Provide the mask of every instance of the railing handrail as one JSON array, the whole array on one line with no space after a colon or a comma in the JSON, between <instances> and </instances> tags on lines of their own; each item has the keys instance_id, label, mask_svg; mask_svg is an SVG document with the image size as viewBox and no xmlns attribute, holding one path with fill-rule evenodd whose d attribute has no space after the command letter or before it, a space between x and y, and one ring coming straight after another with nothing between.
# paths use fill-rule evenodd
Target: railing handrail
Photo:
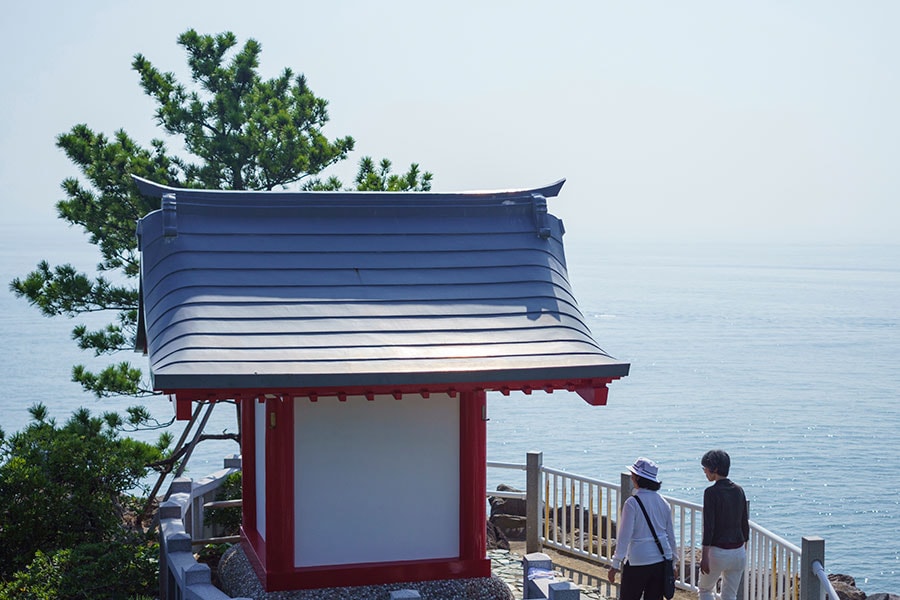
<instances>
[{"instance_id":1,"label":"railing handrail","mask_svg":"<svg viewBox=\"0 0 900 600\"><path fill-rule=\"evenodd\" d=\"M519 470L524 471L528 468L526 464L516 463L505 463L501 462L487 461L487 468L503 468L513 470Z\"/></svg>"},{"instance_id":2,"label":"railing handrail","mask_svg":"<svg viewBox=\"0 0 900 600\"><path fill-rule=\"evenodd\" d=\"M575 474L568 471L557 469L550 467L542 466L541 471L546 474L556 475L562 477L571 478L585 483L589 483L602 486L620 488L619 484L615 484L610 482Z\"/></svg>"},{"instance_id":3,"label":"railing handrail","mask_svg":"<svg viewBox=\"0 0 900 600\"><path fill-rule=\"evenodd\" d=\"M814 560L811 565L812 572L818 579L823 588L823 592L820 596L823 598L828 597L834 600L839 600L839 596L828 577L823 565L820 560Z\"/></svg>"},{"instance_id":4,"label":"railing handrail","mask_svg":"<svg viewBox=\"0 0 900 600\"><path fill-rule=\"evenodd\" d=\"M204 510L212 509L235 508L242 507L244 501L240 498L237 499L205 502L201 505Z\"/></svg>"},{"instance_id":5,"label":"railing handrail","mask_svg":"<svg viewBox=\"0 0 900 600\"><path fill-rule=\"evenodd\" d=\"M234 473L240 471L240 468L234 467L227 467L208 475L194 482L192 490L192 494L196 497L205 495L218 489L222 485L225 478Z\"/></svg>"},{"instance_id":6,"label":"railing handrail","mask_svg":"<svg viewBox=\"0 0 900 600\"><path fill-rule=\"evenodd\" d=\"M789 550L797 554L802 554L801 548L782 537L765 528L754 521L750 519L749 523L751 529L777 542L779 545L784 546Z\"/></svg>"},{"instance_id":7,"label":"railing handrail","mask_svg":"<svg viewBox=\"0 0 900 600\"><path fill-rule=\"evenodd\" d=\"M702 510L702 505L697 503L680 499L667 495L663 495L661 494L664 499L672 505L676 505L681 506L695 510Z\"/></svg>"},{"instance_id":8,"label":"railing handrail","mask_svg":"<svg viewBox=\"0 0 900 600\"><path fill-rule=\"evenodd\" d=\"M493 498L516 499L526 499L527 493L523 491L518 492L506 491L500 491L496 490L488 493L488 497Z\"/></svg>"}]
</instances>

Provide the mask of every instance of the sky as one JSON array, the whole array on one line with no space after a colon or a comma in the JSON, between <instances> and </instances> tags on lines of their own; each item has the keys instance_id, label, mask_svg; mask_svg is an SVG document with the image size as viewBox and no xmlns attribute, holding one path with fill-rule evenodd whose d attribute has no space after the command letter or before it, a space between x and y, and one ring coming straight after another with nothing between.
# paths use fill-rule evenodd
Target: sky
<instances>
[{"instance_id":1,"label":"sky","mask_svg":"<svg viewBox=\"0 0 900 600\"><path fill-rule=\"evenodd\" d=\"M328 138L353 135L357 148L341 167L325 172L350 180L360 157L390 158L399 172L415 161L434 174L434 191L529 188L567 179L560 196L549 201L550 211L564 220L568 236L594 241L710 241L834 243L900 243L900 35L900 4L894 1L616 2L460 1L437 3L407 1L302 3L230 0L144 3L96 0L25 3L20 0L5 5L0 26L0 219L12 228L65 229L54 212L63 178L80 175L55 145L55 137L81 122L108 135L121 128L146 147L155 136L177 147L153 122L154 103L141 90L130 60L140 52L159 68L187 78L186 56L175 40L189 27L208 35L232 30L241 44L251 37L262 43L260 74L269 79L286 67L305 74L312 91L329 101Z\"/></svg>"}]
</instances>

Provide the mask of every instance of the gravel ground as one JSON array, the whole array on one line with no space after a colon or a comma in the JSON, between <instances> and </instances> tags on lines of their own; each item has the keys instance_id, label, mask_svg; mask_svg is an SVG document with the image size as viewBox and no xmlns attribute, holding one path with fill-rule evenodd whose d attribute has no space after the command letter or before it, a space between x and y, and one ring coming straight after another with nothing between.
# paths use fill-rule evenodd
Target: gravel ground
<instances>
[{"instance_id":1,"label":"gravel ground","mask_svg":"<svg viewBox=\"0 0 900 600\"><path fill-rule=\"evenodd\" d=\"M424 600L514 600L514 596L508 584L497 576L486 578L462 579L366 586L273 592L265 592L240 545L235 545L224 554L219 565L219 576L223 591L232 597L243 597L255 600L389 600L391 591L406 589L417 589Z\"/></svg>"}]
</instances>

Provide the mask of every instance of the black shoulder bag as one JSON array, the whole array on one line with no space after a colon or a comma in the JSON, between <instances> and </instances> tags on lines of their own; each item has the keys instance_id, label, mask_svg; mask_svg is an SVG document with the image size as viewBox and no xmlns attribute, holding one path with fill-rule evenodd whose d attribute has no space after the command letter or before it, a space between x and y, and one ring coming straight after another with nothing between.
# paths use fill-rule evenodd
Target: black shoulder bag
<instances>
[{"instance_id":1,"label":"black shoulder bag","mask_svg":"<svg viewBox=\"0 0 900 600\"><path fill-rule=\"evenodd\" d=\"M667 600L671 600L674 596L675 592L675 580L673 560L665 558L664 551L647 512L639 497L636 494L634 497L643 513L659 550L663 556L664 564L664 596Z\"/></svg>"}]
</instances>

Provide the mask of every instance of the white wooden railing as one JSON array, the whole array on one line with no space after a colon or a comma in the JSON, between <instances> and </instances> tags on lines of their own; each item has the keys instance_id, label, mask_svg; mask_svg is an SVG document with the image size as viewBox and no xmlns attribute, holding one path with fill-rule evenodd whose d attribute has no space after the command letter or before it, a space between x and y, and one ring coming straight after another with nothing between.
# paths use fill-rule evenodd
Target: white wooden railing
<instances>
[{"instance_id":1,"label":"white wooden railing","mask_svg":"<svg viewBox=\"0 0 900 600\"><path fill-rule=\"evenodd\" d=\"M526 538L527 553L538 551L545 546L605 566L610 564L615 548L614 526L623 503L632 492L630 474L622 473L617 484L542 466L541 453L529 453L527 464L488 462L488 469L525 471L525 492L487 492L488 497L524 498L529 507L528 521L539 523L535 527L529 523ZM820 600L825 597L838 600L830 583L819 585L813 570L814 558L824 574L824 541L819 538L804 538L804 545L809 539L815 552L807 551L808 565L804 566L804 555L800 548L751 521L747 566L739 596L745 600L801 600L801 578L811 595L802 596L803 600ZM671 507L678 547L675 560L678 573L677 588L697 592L702 534L702 505L666 496Z\"/></svg>"}]
</instances>

